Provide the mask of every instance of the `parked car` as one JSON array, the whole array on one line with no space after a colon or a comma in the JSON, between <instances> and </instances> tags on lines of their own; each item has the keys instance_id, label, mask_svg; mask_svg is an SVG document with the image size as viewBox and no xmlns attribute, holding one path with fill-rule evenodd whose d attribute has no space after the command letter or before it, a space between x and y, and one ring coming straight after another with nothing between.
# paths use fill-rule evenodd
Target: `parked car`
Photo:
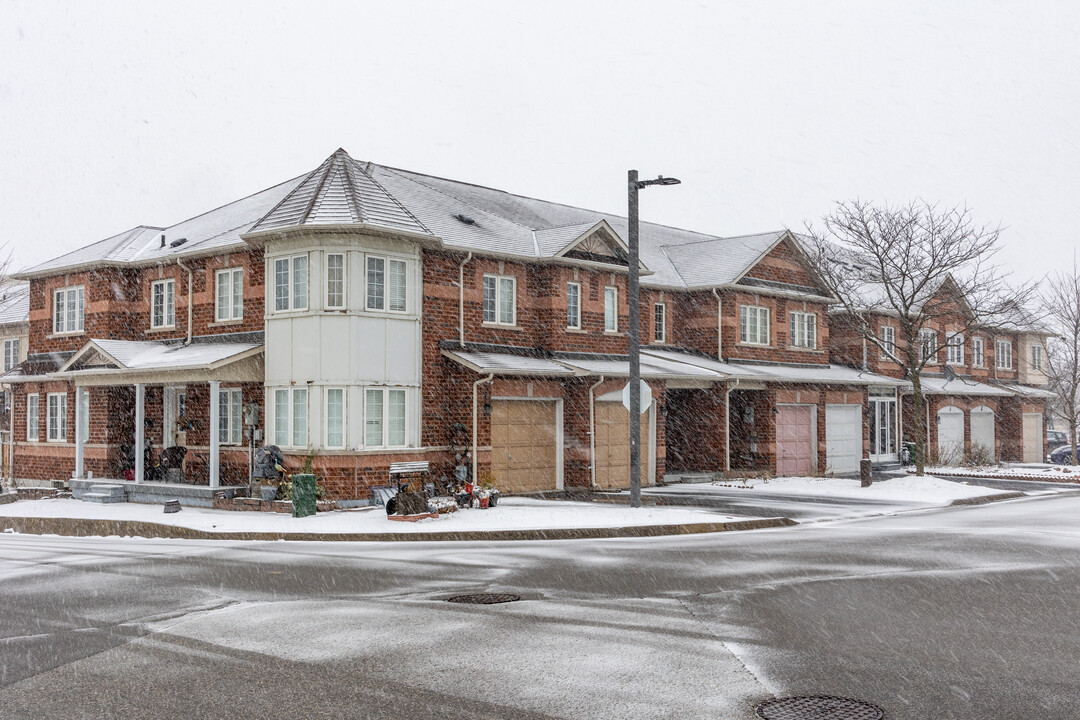
<instances>
[{"instance_id":1,"label":"parked car","mask_svg":"<svg viewBox=\"0 0 1080 720\"><path fill-rule=\"evenodd\" d=\"M1051 463L1058 464L1071 464L1072 460L1072 445L1064 445L1066 446L1059 447L1052 451L1049 456Z\"/></svg>"},{"instance_id":2,"label":"parked car","mask_svg":"<svg viewBox=\"0 0 1080 720\"><path fill-rule=\"evenodd\" d=\"M1046 430L1047 446L1052 451L1057 448L1069 444L1068 434L1064 431L1056 430Z\"/></svg>"}]
</instances>

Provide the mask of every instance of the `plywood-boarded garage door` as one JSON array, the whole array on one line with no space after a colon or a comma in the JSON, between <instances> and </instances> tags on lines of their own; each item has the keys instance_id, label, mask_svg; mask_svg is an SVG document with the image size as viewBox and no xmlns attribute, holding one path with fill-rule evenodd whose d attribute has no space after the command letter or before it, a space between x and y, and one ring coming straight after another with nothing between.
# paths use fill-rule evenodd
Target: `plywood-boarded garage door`
<instances>
[{"instance_id":1,"label":"plywood-boarded garage door","mask_svg":"<svg viewBox=\"0 0 1080 720\"><path fill-rule=\"evenodd\" d=\"M602 488L629 487L629 467L630 463L629 426L630 415L621 402L597 401L595 405L595 419L596 485ZM641 430L640 451L643 483L647 482L649 467L649 415L647 411L641 415Z\"/></svg>"},{"instance_id":2,"label":"plywood-boarded garage door","mask_svg":"<svg viewBox=\"0 0 1080 720\"><path fill-rule=\"evenodd\" d=\"M777 469L778 475L809 475L813 468L812 435L812 406L798 405L778 405L776 419Z\"/></svg>"},{"instance_id":3,"label":"plywood-boarded garage door","mask_svg":"<svg viewBox=\"0 0 1080 720\"><path fill-rule=\"evenodd\" d=\"M862 419L862 406L851 404L828 404L826 408L826 461L828 470L838 473L847 473L858 472L863 446Z\"/></svg>"},{"instance_id":4,"label":"plywood-boarded garage door","mask_svg":"<svg viewBox=\"0 0 1080 720\"><path fill-rule=\"evenodd\" d=\"M506 400L492 400L491 423L492 451L492 470L497 488L505 492L526 492L557 489L557 403L550 401Z\"/></svg>"},{"instance_id":5,"label":"plywood-boarded garage door","mask_svg":"<svg viewBox=\"0 0 1080 720\"><path fill-rule=\"evenodd\" d=\"M954 406L948 406L938 410L938 439L937 446L939 463L943 465L960 465L964 459L964 414L962 410Z\"/></svg>"},{"instance_id":6,"label":"plywood-boarded garage door","mask_svg":"<svg viewBox=\"0 0 1080 720\"><path fill-rule=\"evenodd\" d=\"M1023 418L1023 462L1043 462L1045 459L1043 455L1043 415L1038 413L1024 413Z\"/></svg>"}]
</instances>

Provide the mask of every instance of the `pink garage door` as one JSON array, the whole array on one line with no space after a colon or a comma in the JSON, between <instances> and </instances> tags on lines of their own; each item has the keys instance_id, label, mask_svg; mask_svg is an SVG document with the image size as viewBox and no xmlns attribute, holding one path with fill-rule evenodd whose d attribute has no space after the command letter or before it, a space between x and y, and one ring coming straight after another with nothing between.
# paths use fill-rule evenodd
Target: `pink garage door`
<instances>
[{"instance_id":1,"label":"pink garage door","mask_svg":"<svg viewBox=\"0 0 1080 720\"><path fill-rule=\"evenodd\" d=\"M812 414L813 406L795 405L778 405L776 419L777 457L777 474L782 476L787 475L808 475L812 470Z\"/></svg>"}]
</instances>

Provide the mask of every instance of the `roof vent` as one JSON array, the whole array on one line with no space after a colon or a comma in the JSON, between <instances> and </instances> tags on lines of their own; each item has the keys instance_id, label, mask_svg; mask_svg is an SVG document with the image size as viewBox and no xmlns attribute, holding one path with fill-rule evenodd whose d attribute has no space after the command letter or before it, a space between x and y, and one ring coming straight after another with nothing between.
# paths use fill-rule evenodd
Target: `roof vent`
<instances>
[{"instance_id":1,"label":"roof vent","mask_svg":"<svg viewBox=\"0 0 1080 720\"><path fill-rule=\"evenodd\" d=\"M456 214L454 217L460 221L468 225L474 225L476 221L472 218L463 214Z\"/></svg>"},{"instance_id":2,"label":"roof vent","mask_svg":"<svg viewBox=\"0 0 1080 720\"><path fill-rule=\"evenodd\" d=\"M161 235L160 242L160 248L164 248L166 244L166 236L164 233Z\"/></svg>"},{"instance_id":3,"label":"roof vent","mask_svg":"<svg viewBox=\"0 0 1080 720\"><path fill-rule=\"evenodd\" d=\"M175 248L180 246L187 242L187 238L181 238L169 243L170 248Z\"/></svg>"}]
</instances>

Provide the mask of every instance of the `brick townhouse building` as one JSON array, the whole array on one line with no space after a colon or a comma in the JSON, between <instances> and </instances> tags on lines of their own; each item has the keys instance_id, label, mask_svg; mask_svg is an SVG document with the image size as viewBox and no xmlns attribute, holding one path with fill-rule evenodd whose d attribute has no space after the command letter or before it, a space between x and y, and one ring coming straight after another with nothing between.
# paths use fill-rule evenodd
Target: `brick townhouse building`
<instances>
[{"instance_id":1,"label":"brick townhouse building","mask_svg":"<svg viewBox=\"0 0 1080 720\"><path fill-rule=\"evenodd\" d=\"M309 456L332 497L363 500L372 485L386 484L390 462L427 460L437 476L451 476L460 464L508 492L628 485L629 417L619 400L628 375L626 219L361 161L339 150L311 172L170 227L141 226L24 271L18 276L29 282L29 355L2 379L14 386L14 473L23 483L92 475L143 482L146 464L170 446L186 447L183 478L212 488L246 482L245 406L258 407L258 426L295 468ZM879 363L867 368L834 350L832 302L796 236L786 231L723 238L643 222L640 235L642 373L655 398L642 421L643 474L650 483L672 473L763 471L784 474L856 471L862 456L884 463L896 461L904 380ZM998 374L997 397L1028 408L1021 385L1033 379L1018 369ZM1022 353L1023 334L1001 329ZM1002 449L1015 439L1000 430Z\"/></svg>"}]
</instances>

